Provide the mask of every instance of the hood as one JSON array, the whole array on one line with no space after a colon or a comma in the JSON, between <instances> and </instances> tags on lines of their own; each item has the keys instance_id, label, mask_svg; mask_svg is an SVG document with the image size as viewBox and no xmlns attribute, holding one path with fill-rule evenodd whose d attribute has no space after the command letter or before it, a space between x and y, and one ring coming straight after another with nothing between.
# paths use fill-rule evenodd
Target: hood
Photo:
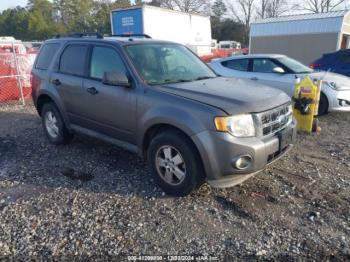
<instances>
[{"instance_id":1,"label":"hood","mask_svg":"<svg viewBox=\"0 0 350 262\"><path fill-rule=\"evenodd\" d=\"M350 89L350 78L346 76L335 73L329 72L322 71L324 72L316 72L309 74L308 74L311 78L319 80L324 80L330 83L334 82L339 87L341 87L345 89ZM305 74L301 75L298 76L304 76L307 74L303 75Z\"/></svg>"},{"instance_id":2,"label":"hood","mask_svg":"<svg viewBox=\"0 0 350 262\"><path fill-rule=\"evenodd\" d=\"M160 86L158 88L162 91L190 99L219 108L230 115L236 114L262 112L279 106L290 101L290 98L282 91L262 85L250 80L230 78L218 77L210 79L185 83L179 83Z\"/></svg>"}]
</instances>

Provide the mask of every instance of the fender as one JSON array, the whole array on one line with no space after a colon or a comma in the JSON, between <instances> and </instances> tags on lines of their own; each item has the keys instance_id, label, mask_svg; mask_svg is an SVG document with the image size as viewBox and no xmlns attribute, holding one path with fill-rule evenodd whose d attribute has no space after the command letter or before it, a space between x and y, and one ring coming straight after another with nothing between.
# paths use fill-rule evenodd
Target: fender
<instances>
[{"instance_id":1,"label":"fender","mask_svg":"<svg viewBox=\"0 0 350 262\"><path fill-rule=\"evenodd\" d=\"M149 129L154 126L160 124L165 124L173 126L181 130L185 133L190 137L204 130L206 130L205 126L201 123L199 119L190 114L186 111L180 108L174 107L164 106L153 108L145 113L141 118L138 125L137 144L139 148L143 148L143 139Z\"/></svg>"},{"instance_id":2,"label":"fender","mask_svg":"<svg viewBox=\"0 0 350 262\"><path fill-rule=\"evenodd\" d=\"M70 128L70 124L69 120L67 116L67 113L63 104L59 98L58 100L59 95L55 89L49 89L51 90L45 89L40 89L37 95L36 94L35 104L37 108L37 102L40 98L41 96L45 95L49 97L55 104L59 110L63 119L65 123L66 127Z\"/></svg>"}]
</instances>

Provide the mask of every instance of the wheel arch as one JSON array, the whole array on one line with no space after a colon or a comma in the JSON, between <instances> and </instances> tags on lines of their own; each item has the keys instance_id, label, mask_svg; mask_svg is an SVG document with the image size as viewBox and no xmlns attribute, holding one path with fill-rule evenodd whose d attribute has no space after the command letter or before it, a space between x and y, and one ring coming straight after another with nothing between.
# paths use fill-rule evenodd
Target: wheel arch
<instances>
[{"instance_id":1,"label":"wheel arch","mask_svg":"<svg viewBox=\"0 0 350 262\"><path fill-rule=\"evenodd\" d=\"M195 144L188 133L187 133L180 128L174 125L166 123L156 123L158 124L154 124L147 129L144 134L142 141L142 153L145 155L149 146L151 142L154 137L161 133L166 132L172 131L180 133L185 136L190 140L191 140L194 146L195 146Z\"/></svg>"},{"instance_id":2,"label":"wheel arch","mask_svg":"<svg viewBox=\"0 0 350 262\"><path fill-rule=\"evenodd\" d=\"M165 132L173 132L178 133L186 137L193 147L200 162L201 167L204 173L205 173L205 168L202 156L199 149L196 144L191 137L191 136L184 131L178 127L174 125L162 123L158 123L160 124L155 124L148 128L143 138L142 147L142 154L147 160L147 151L151 143L153 138L154 138L159 134Z\"/></svg>"},{"instance_id":3,"label":"wheel arch","mask_svg":"<svg viewBox=\"0 0 350 262\"><path fill-rule=\"evenodd\" d=\"M40 94L39 93L37 100L36 98L35 106L38 113L41 116L42 111L43 107L46 103L52 103L56 106L64 121L66 126L69 127L69 122L64 110L62 106L56 98L52 95L48 93L44 92Z\"/></svg>"}]
</instances>

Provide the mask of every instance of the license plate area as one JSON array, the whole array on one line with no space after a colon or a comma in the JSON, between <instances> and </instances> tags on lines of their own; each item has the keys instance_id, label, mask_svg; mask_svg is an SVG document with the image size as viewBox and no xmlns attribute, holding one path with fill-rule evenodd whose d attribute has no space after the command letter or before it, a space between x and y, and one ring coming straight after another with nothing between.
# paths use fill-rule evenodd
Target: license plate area
<instances>
[{"instance_id":1,"label":"license plate area","mask_svg":"<svg viewBox=\"0 0 350 262\"><path fill-rule=\"evenodd\" d=\"M293 143L293 129L287 129L282 131L278 134L279 140L279 151L282 151L291 144Z\"/></svg>"}]
</instances>

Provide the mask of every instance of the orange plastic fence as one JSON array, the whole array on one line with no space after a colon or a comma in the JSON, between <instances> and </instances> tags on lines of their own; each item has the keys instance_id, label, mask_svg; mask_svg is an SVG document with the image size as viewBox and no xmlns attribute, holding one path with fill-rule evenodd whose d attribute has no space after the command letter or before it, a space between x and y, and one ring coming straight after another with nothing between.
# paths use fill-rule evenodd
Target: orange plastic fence
<instances>
[{"instance_id":1,"label":"orange plastic fence","mask_svg":"<svg viewBox=\"0 0 350 262\"><path fill-rule=\"evenodd\" d=\"M32 67L33 61L32 55L16 54L18 70L17 72L16 65L15 57L11 50L4 48L0 48L0 102L3 102L15 100L19 100L22 98L20 85L19 81L21 81L23 93L23 98L30 98L31 94L30 76L30 72ZM20 75L20 77L17 76Z\"/></svg>"}]
</instances>

